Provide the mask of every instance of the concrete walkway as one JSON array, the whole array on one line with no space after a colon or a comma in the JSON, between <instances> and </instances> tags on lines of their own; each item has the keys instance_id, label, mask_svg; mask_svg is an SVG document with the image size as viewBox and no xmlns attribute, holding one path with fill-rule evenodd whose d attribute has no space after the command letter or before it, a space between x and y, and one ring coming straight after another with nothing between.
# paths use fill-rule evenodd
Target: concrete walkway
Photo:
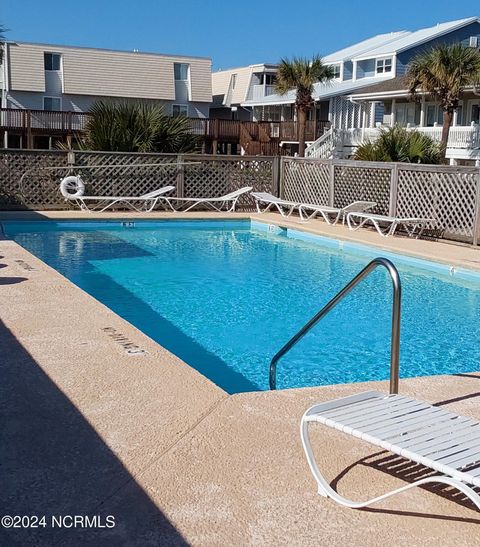
<instances>
[{"instance_id":1,"label":"concrete walkway","mask_svg":"<svg viewBox=\"0 0 480 547\"><path fill-rule=\"evenodd\" d=\"M47 528L0 530L0 545L342 545L478 545L480 517L455 494L439 489L417 489L365 511L346 510L317 495L301 449L298 427L301 414L311 403L373 387L387 389L384 383L341 385L310 389L249 393L230 396L15 243L0 240L0 383L0 407L2 419L0 511L6 515L47 515ZM321 427L313 438L322 468L343 494L359 499L382 493L426 472L417 466L398 465L399 461L363 443ZM480 374L409 379L401 382L400 391L439 404L459 413L480 419ZM51 515L97 515L101 524L109 514L115 516L115 528L51 528ZM474 263L476 250L465 248L465 260ZM441 244L452 248L456 260L461 258L456 246ZM396 238L387 242L407 241Z\"/></svg>"}]
</instances>

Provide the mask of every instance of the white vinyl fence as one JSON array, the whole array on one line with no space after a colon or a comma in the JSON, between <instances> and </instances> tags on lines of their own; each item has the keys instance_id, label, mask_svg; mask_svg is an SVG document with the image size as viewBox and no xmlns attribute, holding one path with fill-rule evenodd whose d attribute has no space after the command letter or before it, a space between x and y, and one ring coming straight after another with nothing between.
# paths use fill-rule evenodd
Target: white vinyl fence
<instances>
[{"instance_id":1,"label":"white vinyl fence","mask_svg":"<svg viewBox=\"0 0 480 547\"><path fill-rule=\"evenodd\" d=\"M480 225L480 169L475 167L458 167L392 163L363 162L348 160L318 160L291 158L282 158L280 192L282 198L295 201L340 207L359 200L373 201L377 203L376 213L394 216L432 218L437 221L430 228L432 235L478 244Z\"/></svg>"}]
</instances>

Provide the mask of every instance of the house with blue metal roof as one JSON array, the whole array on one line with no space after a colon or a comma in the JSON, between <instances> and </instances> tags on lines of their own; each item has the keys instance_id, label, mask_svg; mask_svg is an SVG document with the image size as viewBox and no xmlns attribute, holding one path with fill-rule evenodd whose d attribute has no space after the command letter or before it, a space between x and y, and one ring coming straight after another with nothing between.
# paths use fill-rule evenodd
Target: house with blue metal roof
<instances>
[{"instance_id":1,"label":"house with blue metal roof","mask_svg":"<svg viewBox=\"0 0 480 547\"><path fill-rule=\"evenodd\" d=\"M371 100L367 96L362 97L362 91L372 90L376 85L378 90L391 87L391 82L397 82L405 74L409 61L422 51L440 43L460 43L472 47L480 47L480 17L470 17L414 31L403 31L381 34L323 57L324 62L332 66L336 76L332 82L315 84L314 92L315 108L310 112L311 120L324 123L327 119L334 130L356 130L364 128L374 128L377 124L385 121L413 125L420 125L420 113L418 105L406 99L397 103L391 113L392 104L376 98ZM285 121L294 118L295 90L284 95L272 94L243 102L242 107L251 109L255 121ZM472 98L460 116L456 116L455 123L464 123L470 126L472 121L478 123L479 98ZM425 108L425 120L437 122L441 116L438 106L432 104ZM322 142L323 135L318 139ZM473 159L469 156L463 159Z\"/></svg>"}]
</instances>

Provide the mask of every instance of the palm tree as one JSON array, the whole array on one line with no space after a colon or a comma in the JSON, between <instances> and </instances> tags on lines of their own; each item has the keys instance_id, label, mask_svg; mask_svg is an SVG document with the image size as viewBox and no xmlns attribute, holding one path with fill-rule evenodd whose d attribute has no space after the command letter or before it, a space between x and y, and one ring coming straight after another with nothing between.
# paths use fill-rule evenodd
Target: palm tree
<instances>
[{"instance_id":1,"label":"palm tree","mask_svg":"<svg viewBox=\"0 0 480 547\"><path fill-rule=\"evenodd\" d=\"M296 99L295 103L299 128L298 134L299 146L299 156L303 157L305 150L305 134L307 115L314 105L314 100L312 96L314 89L314 84L318 82L326 82L334 77L334 72L332 67L324 64L320 56L315 56L310 60L304 58L282 59L278 67L276 83L276 90L280 95L284 95L290 91L296 90Z\"/></svg>"},{"instance_id":2,"label":"palm tree","mask_svg":"<svg viewBox=\"0 0 480 547\"><path fill-rule=\"evenodd\" d=\"M191 152L196 150L199 143L198 138L191 133L188 118L166 116L161 106L140 101L122 101L118 102L102 101L97 101L90 109L84 137L79 142L81 148L91 150L137 152L159 152L172 153Z\"/></svg>"},{"instance_id":3,"label":"palm tree","mask_svg":"<svg viewBox=\"0 0 480 547\"><path fill-rule=\"evenodd\" d=\"M2 47L5 41L5 33L8 29L2 24L0 24L0 64L2 64L3 60L3 56L4 52L3 47Z\"/></svg>"},{"instance_id":4,"label":"palm tree","mask_svg":"<svg viewBox=\"0 0 480 547\"><path fill-rule=\"evenodd\" d=\"M437 164L442 163L443 159L439 144L428 136L415 130L409 131L405 128L398 125L391 128L386 128L381 130L378 138L373 141L367 141L361 144L357 149L354 155L354 160L365 161L392 162L401 162L431 164Z\"/></svg>"},{"instance_id":5,"label":"palm tree","mask_svg":"<svg viewBox=\"0 0 480 547\"><path fill-rule=\"evenodd\" d=\"M465 47L458 43L452 45L440 44L416 56L410 63L406 75L406 80L408 88L412 97L417 98L420 91L438 101L443 111L443 123L441 143L442 156L445 157L450 128L453 120L453 115L458 106L462 91L468 86L475 85L480 82L480 53L477 48Z\"/></svg>"}]
</instances>

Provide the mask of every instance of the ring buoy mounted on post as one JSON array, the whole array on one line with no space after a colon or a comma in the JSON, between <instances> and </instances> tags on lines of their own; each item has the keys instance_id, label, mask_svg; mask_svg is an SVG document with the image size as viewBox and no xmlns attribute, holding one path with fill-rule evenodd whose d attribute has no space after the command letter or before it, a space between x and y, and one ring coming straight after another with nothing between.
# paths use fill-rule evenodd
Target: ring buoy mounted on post
<instances>
[{"instance_id":1,"label":"ring buoy mounted on post","mask_svg":"<svg viewBox=\"0 0 480 547\"><path fill-rule=\"evenodd\" d=\"M60 184L60 190L62 194L65 199L74 199L83 196L85 190L85 186L80 176L71 175L64 177Z\"/></svg>"}]
</instances>

